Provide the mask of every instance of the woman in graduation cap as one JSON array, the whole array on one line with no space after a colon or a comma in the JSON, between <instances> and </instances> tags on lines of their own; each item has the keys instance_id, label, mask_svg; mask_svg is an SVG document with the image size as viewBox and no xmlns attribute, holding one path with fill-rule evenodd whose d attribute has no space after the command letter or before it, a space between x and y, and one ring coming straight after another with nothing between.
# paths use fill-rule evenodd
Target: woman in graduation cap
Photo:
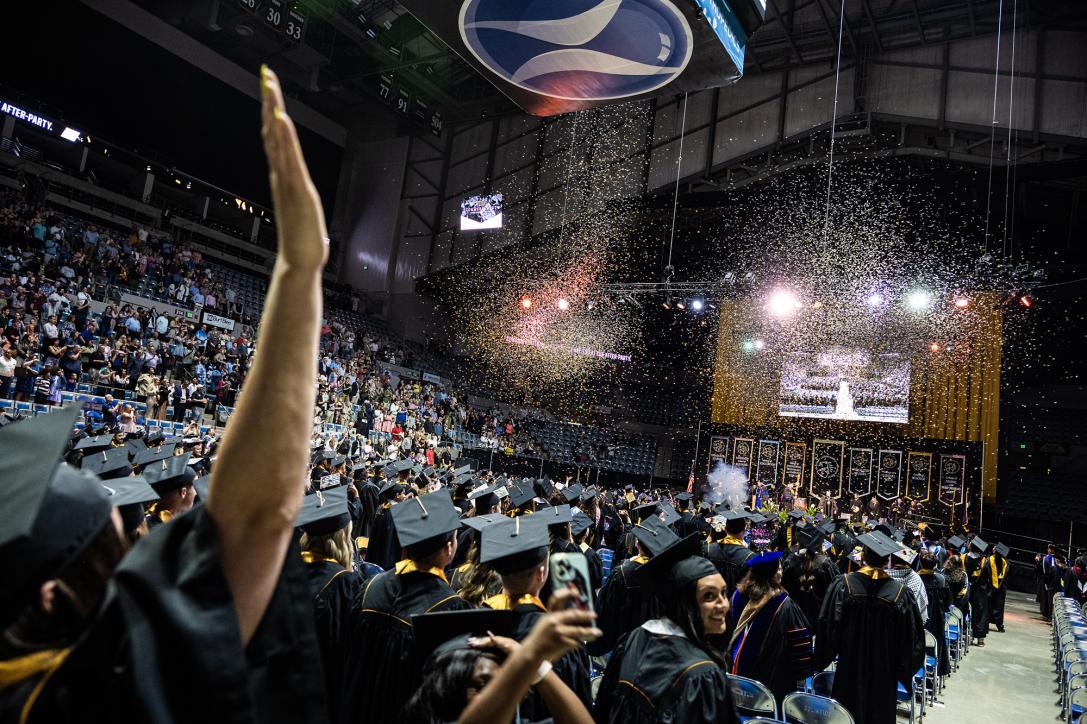
<instances>
[{"instance_id":1,"label":"woman in graduation cap","mask_svg":"<svg viewBox=\"0 0 1087 724\"><path fill-rule=\"evenodd\" d=\"M787 694L803 687L803 683L812 672L812 640L808 622L800 607L782 587L781 552L767 552L749 558L744 564L746 572L731 600L730 616L734 625L729 647L731 662L730 673L755 679L769 687L779 701Z\"/></svg>"},{"instance_id":2,"label":"woman in graduation cap","mask_svg":"<svg viewBox=\"0 0 1087 724\"><path fill-rule=\"evenodd\" d=\"M275 74L263 68L261 81L263 134L276 213L278 248L261 326L262 338L243 394L224 437L207 503L166 523L127 553L114 509L96 477L58 464L79 409L67 408L0 430L0 567L5 575L0 597L0 720L26 722L143 722L169 724L188 722L327 722L317 649L301 563L292 545L294 523L301 501L311 422L321 301L321 270L329 253L321 203L310 179Z\"/></svg>"},{"instance_id":3,"label":"woman in graduation cap","mask_svg":"<svg viewBox=\"0 0 1087 724\"><path fill-rule=\"evenodd\" d=\"M661 617L647 621L626 636L611 656L601 684L594 711L596 721L606 724L664 722L738 722L727 679L727 664L722 654L709 643L708 637L723 634L727 626L728 603L724 579L710 561L697 555L702 543L695 534L676 542L641 567L639 576L655 593L661 604Z\"/></svg>"}]
</instances>

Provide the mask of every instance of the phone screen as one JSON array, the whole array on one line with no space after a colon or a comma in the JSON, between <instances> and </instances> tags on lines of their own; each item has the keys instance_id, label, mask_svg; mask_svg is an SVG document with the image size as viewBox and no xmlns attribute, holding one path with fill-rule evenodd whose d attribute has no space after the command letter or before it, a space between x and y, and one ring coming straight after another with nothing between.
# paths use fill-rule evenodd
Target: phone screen
<instances>
[{"instance_id":1,"label":"phone screen","mask_svg":"<svg viewBox=\"0 0 1087 724\"><path fill-rule=\"evenodd\" d=\"M570 607L590 611L594 610L593 595L588 569L588 564L584 555L580 553L564 553L552 554L551 561L551 579L553 593L565 589L573 591L575 595Z\"/></svg>"}]
</instances>

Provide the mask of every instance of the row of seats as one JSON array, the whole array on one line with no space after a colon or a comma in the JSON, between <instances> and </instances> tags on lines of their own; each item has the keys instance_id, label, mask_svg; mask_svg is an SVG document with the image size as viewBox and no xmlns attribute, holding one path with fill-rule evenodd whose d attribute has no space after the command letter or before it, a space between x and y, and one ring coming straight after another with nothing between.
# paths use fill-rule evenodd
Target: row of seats
<instances>
[{"instance_id":1,"label":"row of seats","mask_svg":"<svg viewBox=\"0 0 1087 724\"><path fill-rule=\"evenodd\" d=\"M1053 598L1052 619L1052 643L1060 704L1063 718L1067 724L1078 724L1087 710L1087 604L1081 605L1060 593L1056 593Z\"/></svg>"}]
</instances>

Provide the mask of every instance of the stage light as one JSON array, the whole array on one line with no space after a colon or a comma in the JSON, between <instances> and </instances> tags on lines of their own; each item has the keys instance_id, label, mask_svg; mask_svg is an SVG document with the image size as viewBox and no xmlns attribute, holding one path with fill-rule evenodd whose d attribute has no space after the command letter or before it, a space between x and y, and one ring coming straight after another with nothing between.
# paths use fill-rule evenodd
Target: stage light
<instances>
[{"instance_id":1,"label":"stage light","mask_svg":"<svg viewBox=\"0 0 1087 724\"><path fill-rule=\"evenodd\" d=\"M569 309L570 305L569 301L564 298L559 298L557 301L558 308L562 311L566 311Z\"/></svg>"},{"instance_id":2,"label":"stage light","mask_svg":"<svg viewBox=\"0 0 1087 724\"><path fill-rule=\"evenodd\" d=\"M76 142L80 140L81 135L79 131L70 127L66 127L60 134L61 138L70 142Z\"/></svg>"},{"instance_id":3,"label":"stage light","mask_svg":"<svg viewBox=\"0 0 1087 724\"><path fill-rule=\"evenodd\" d=\"M965 309L970 306L970 299L964 296L959 296L954 299L954 306L960 309Z\"/></svg>"},{"instance_id":4,"label":"stage light","mask_svg":"<svg viewBox=\"0 0 1087 724\"><path fill-rule=\"evenodd\" d=\"M929 346L930 351L935 352L939 352L940 350L940 345L936 342L932 342Z\"/></svg>"},{"instance_id":5,"label":"stage light","mask_svg":"<svg viewBox=\"0 0 1087 724\"><path fill-rule=\"evenodd\" d=\"M764 340L760 339L756 339L754 342L754 346L756 350L761 350L765 348L765 344Z\"/></svg>"},{"instance_id":6,"label":"stage light","mask_svg":"<svg viewBox=\"0 0 1087 724\"><path fill-rule=\"evenodd\" d=\"M523 309L527 310L531 308L533 303L531 298L526 296L521 299L520 303Z\"/></svg>"},{"instance_id":7,"label":"stage light","mask_svg":"<svg viewBox=\"0 0 1087 724\"><path fill-rule=\"evenodd\" d=\"M704 300L697 298L691 300L690 304L691 308L694 312L702 311L704 307Z\"/></svg>"},{"instance_id":8,"label":"stage light","mask_svg":"<svg viewBox=\"0 0 1087 724\"><path fill-rule=\"evenodd\" d=\"M743 348L745 352L750 352L754 351L755 347L755 340L745 340L743 343Z\"/></svg>"},{"instance_id":9,"label":"stage light","mask_svg":"<svg viewBox=\"0 0 1087 724\"><path fill-rule=\"evenodd\" d=\"M662 305L664 309L671 309L671 304L670 300L666 300L662 302Z\"/></svg>"},{"instance_id":10,"label":"stage light","mask_svg":"<svg viewBox=\"0 0 1087 724\"><path fill-rule=\"evenodd\" d=\"M793 292L786 290L777 290L771 294L767 304L767 308L771 315L779 317L786 317L791 315L802 306L802 305Z\"/></svg>"},{"instance_id":11,"label":"stage light","mask_svg":"<svg viewBox=\"0 0 1087 724\"><path fill-rule=\"evenodd\" d=\"M676 307L681 310L685 310L686 309L686 305L681 301L677 301L676 303Z\"/></svg>"},{"instance_id":12,"label":"stage light","mask_svg":"<svg viewBox=\"0 0 1087 724\"><path fill-rule=\"evenodd\" d=\"M929 307L931 303L931 295L928 291L922 290L912 291L908 296L906 300L909 307L916 311L921 311Z\"/></svg>"},{"instance_id":13,"label":"stage light","mask_svg":"<svg viewBox=\"0 0 1087 724\"><path fill-rule=\"evenodd\" d=\"M886 300L883 295L877 292L872 292L866 299L866 301L869 306L874 308L883 306Z\"/></svg>"},{"instance_id":14,"label":"stage light","mask_svg":"<svg viewBox=\"0 0 1087 724\"><path fill-rule=\"evenodd\" d=\"M1032 297L1029 295L1021 295L1019 298L1019 302L1022 307L1028 308L1032 307L1033 303Z\"/></svg>"}]
</instances>

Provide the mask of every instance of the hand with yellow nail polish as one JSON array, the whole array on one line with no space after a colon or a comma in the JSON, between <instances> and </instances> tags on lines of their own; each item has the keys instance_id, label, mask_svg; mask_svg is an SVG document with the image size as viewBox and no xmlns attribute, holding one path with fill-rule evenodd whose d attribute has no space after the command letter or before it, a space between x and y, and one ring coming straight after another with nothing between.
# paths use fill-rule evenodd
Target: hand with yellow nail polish
<instances>
[{"instance_id":1,"label":"hand with yellow nail polish","mask_svg":"<svg viewBox=\"0 0 1087 724\"><path fill-rule=\"evenodd\" d=\"M310 177L300 146L294 124L286 112L284 100L278 78L266 65L261 67L262 137L269 168L269 175L278 234L278 262L293 270L306 271L320 270L326 262L328 253L327 234L321 201Z\"/></svg>"}]
</instances>

